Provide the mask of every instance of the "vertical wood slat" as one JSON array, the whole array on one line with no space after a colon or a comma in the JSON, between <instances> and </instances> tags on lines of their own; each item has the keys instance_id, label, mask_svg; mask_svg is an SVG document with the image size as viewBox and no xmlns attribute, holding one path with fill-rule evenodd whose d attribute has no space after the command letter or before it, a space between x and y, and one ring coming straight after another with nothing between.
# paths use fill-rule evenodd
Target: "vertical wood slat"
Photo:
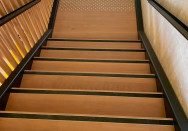
<instances>
[{"instance_id":1,"label":"vertical wood slat","mask_svg":"<svg viewBox=\"0 0 188 131\"><path fill-rule=\"evenodd\" d=\"M18 20L23 30L26 35L31 46L32 48L34 45L35 44L30 31L28 28L27 23L24 21L22 13L19 17L18 15ZM10 0L10 4L12 8L12 10L18 9L17 8L15 1L14 3L13 0Z\"/></svg>"},{"instance_id":2,"label":"vertical wood slat","mask_svg":"<svg viewBox=\"0 0 188 131\"><path fill-rule=\"evenodd\" d=\"M33 30L30 25L30 27L29 27L32 31L33 33L35 31L36 34L34 34L36 35L32 34L35 39L35 43L39 40L42 35L40 26L39 25L37 21L38 20L34 15L31 9L30 9L25 12L23 14L26 20L30 22L33 27ZM25 1L22 0L18 0L20 1L17 1L18 7L19 7L23 6L29 2L31 1L26 2L28 1L23 2ZM36 37L37 35L37 39Z\"/></svg>"},{"instance_id":3,"label":"vertical wood slat","mask_svg":"<svg viewBox=\"0 0 188 131\"><path fill-rule=\"evenodd\" d=\"M29 16L30 16L34 26L35 24L38 29L38 37L39 39L42 35L42 29L38 20L35 13L34 15L32 9L29 9L28 12L29 12Z\"/></svg>"},{"instance_id":4,"label":"vertical wood slat","mask_svg":"<svg viewBox=\"0 0 188 131\"><path fill-rule=\"evenodd\" d=\"M42 0L39 4L41 12L42 12L44 18L47 25L46 25L48 29L48 19L49 21L48 15L46 9L43 5L43 1Z\"/></svg>"},{"instance_id":5,"label":"vertical wood slat","mask_svg":"<svg viewBox=\"0 0 188 131\"><path fill-rule=\"evenodd\" d=\"M47 12L48 16L49 19L50 17L50 11L49 11L47 3L44 1L42 1L43 4Z\"/></svg>"},{"instance_id":6,"label":"vertical wood slat","mask_svg":"<svg viewBox=\"0 0 188 131\"><path fill-rule=\"evenodd\" d=\"M5 25L5 27L3 25L2 28L7 31L5 28L7 26L9 25L9 28L13 28L12 29L16 34L17 32L19 37L20 36L22 42L24 43L23 46L28 53L28 49L29 51L31 47L28 42L24 33L23 32L23 31L18 22L13 20L14 21L11 21ZM23 44L19 43L14 43L16 47L17 45L15 44L19 44L20 46ZM18 47L21 48L23 47ZM10 29L9 30L10 32Z\"/></svg>"},{"instance_id":7,"label":"vertical wood slat","mask_svg":"<svg viewBox=\"0 0 188 131\"><path fill-rule=\"evenodd\" d=\"M1 72L4 76L5 78L9 78L8 77L12 71L11 70L4 60L0 57L0 66L1 68L4 72L4 74Z\"/></svg>"},{"instance_id":8,"label":"vertical wood slat","mask_svg":"<svg viewBox=\"0 0 188 131\"><path fill-rule=\"evenodd\" d=\"M36 5L36 9L37 7L41 15L42 21L43 19L44 30L46 31L48 27L47 19L46 18L43 11L42 10L41 3L40 3Z\"/></svg>"},{"instance_id":9,"label":"vertical wood slat","mask_svg":"<svg viewBox=\"0 0 188 131\"><path fill-rule=\"evenodd\" d=\"M1 2L0 3L0 17L2 17L6 15L6 11L5 11L3 6Z\"/></svg>"},{"instance_id":10,"label":"vertical wood slat","mask_svg":"<svg viewBox=\"0 0 188 131\"><path fill-rule=\"evenodd\" d=\"M0 72L0 87L2 85L5 80L5 78Z\"/></svg>"},{"instance_id":11,"label":"vertical wood slat","mask_svg":"<svg viewBox=\"0 0 188 131\"><path fill-rule=\"evenodd\" d=\"M27 10L2 26L0 28L0 87L6 79L21 61L35 44L47 30L49 22L53 4L54 0L42 0L39 3ZM13 11L19 8L32 1L33 0L1 0L0 3L0 17L4 16Z\"/></svg>"},{"instance_id":12,"label":"vertical wood slat","mask_svg":"<svg viewBox=\"0 0 188 131\"><path fill-rule=\"evenodd\" d=\"M37 31L36 27L34 27L29 16L27 11L23 13L22 14L23 19L26 24L26 25L29 30L34 41L35 44L37 42L39 37L37 39L37 33L36 35ZM20 0L19 1L17 0L13 0L15 1L14 5L14 9L19 8L22 6L23 6Z\"/></svg>"},{"instance_id":13,"label":"vertical wood slat","mask_svg":"<svg viewBox=\"0 0 188 131\"><path fill-rule=\"evenodd\" d=\"M30 31L32 36L35 43L39 40L39 37L37 35L38 31L38 27L35 27L32 22L32 21L27 13L29 12L25 13L23 13L23 17L25 21L27 24L28 28Z\"/></svg>"},{"instance_id":14,"label":"vertical wood slat","mask_svg":"<svg viewBox=\"0 0 188 131\"><path fill-rule=\"evenodd\" d=\"M4 28L6 28L10 35L15 44L16 46L17 44L17 47L20 52L23 58L27 53L27 52L24 46L24 45L17 34L16 35L15 30L12 26L11 23L7 23Z\"/></svg>"},{"instance_id":15,"label":"vertical wood slat","mask_svg":"<svg viewBox=\"0 0 188 131\"><path fill-rule=\"evenodd\" d=\"M44 35L45 30L43 26L43 24L44 26L43 21L40 16L40 11L39 13L38 8L31 8L32 12L37 19L38 24L42 35L43 33Z\"/></svg>"},{"instance_id":16,"label":"vertical wood slat","mask_svg":"<svg viewBox=\"0 0 188 131\"><path fill-rule=\"evenodd\" d=\"M23 14L25 17L25 19L29 20L32 26L34 31L35 31L37 39L36 37L35 40L36 41L38 41L42 35L39 29L38 25L36 21L36 19L32 13L31 10L28 10L24 13Z\"/></svg>"},{"instance_id":17,"label":"vertical wood slat","mask_svg":"<svg viewBox=\"0 0 188 131\"><path fill-rule=\"evenodd\" d=\"M38 10L39 9L35 8L35 5L34 7L28 10L29 12L30 10L30 15L36 18L35 20L34 18L34 20L38 26L40 32L40 36L39 39L45 31L44 31L42 26L41 19L38 15L39 13L38 14ZM23 4L24 5L28 3L28 1L26 0L21 0ZM36 12L36 10L37 10L37 11Z\"/></svg>"},{"instance_id":18,"label":"vertical wood slat","mask_svg":"<svg viewBox=\"0 0 188 131\"><path fill-rule=\"evenodd\" d=\"M47 23L49 21L49 17L47 9L44 4L44 2L45 1L41 0L40 5L41 3L41 8L43 9L45 16L47 20Z\"/></svg>"},{"instance_id":19,"label":"vertical wood slat","mask_svg":"<svg viewBox=\"0 0 188 131\"><path fill-rule=\"evenodd\" d=\"M40 16L38 17L42 20L40 20L43 26L44 31L46 31L48 27L48 24L46 19L45 19L41 9L42 7L41 6L41 2L34 7L36 12L37 8L38 9L38 13L36 13ZM45 1L47 2L49 0ZM29 0L27 0L27 1L28 1Z\"/></svg>"},{"instance_id":20,"label":"vertical wood slat","mask_svg":"<svg viewBox=\"0 0 188 131\"><path fill-rule=\"evenodd\" d=\"M33 8L35 12L38 16L40 22L42 26L42 28L44 32L43 33L46 31L45 23L41 13L40 8L38 5L38 4Z\"/></svg>"},{"instance_id":21,"label":"vertical wood slat","mask_svg":"<svg viewBox=\"0 0 188 131\"><path fill-rule=\"evenodd\" d=\"M16 32L14 28L13 29L10 22L6 24L5 23L4 28L6 28L7 29L10 35L15 43L15 45L16 43L18 47L21 52L22 57L26 55L26 51L23 44L20 40L18 35L15 34L15 32ZM0 4L0 16L2 16L6 15L6 12L3 7L1 3Z\"/></svg>"}]
</instances>

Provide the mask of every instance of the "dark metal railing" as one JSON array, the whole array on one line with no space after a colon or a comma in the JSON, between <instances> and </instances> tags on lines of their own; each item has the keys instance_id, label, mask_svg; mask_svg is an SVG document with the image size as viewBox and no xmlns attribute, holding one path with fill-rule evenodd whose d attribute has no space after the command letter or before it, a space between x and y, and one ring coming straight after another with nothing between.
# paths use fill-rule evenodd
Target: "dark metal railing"
<instances>
[{"instance_id":1,"label":"dark metal railing","mask_svg":"<svg viewBox=\"0 0 188 131\"><path fill-rule=\"evenodd\" d=\"M173 117L175 121L175 126L176 130L181 131L188 131L188 120L186 114L183 109L182 105L180 103L166 74L153 48L144 31L143 22L142 11L141 4L141 0L135 0L136 7L137 23L139 36L143 43L145 50L146 48L147 54L150 60L155 74L156 74L157 78L157 80L162 91L164 92L166 100L166 108L168 112L173 112L168 114L167 117ZM186 26L174 16L164 8L160 5L154 0L148 0L148 1L152 7L153 7L164 17L186 38L188 39L188 31L187 26Z\"/></svg>"},{"instance_id":2,"label":"dark metal railing","mask_svg":"<svg viewBox=\"0 0 188 131\"><path fill-rule=\"evenodd\" d=\"M25 13L29 10L34 12L35 11L30 9L34 8L33 9L39 8L43 8L44 9L39 12L38 10L38 13L40 13L42 17L42 21L40 25L42 26L42 23L44 26L44 20L49 25L45 26L45 30L43 27L43 32L40 32L39 31L39 27L37 30L39 33L41 37L37 37L37 39L33 46L28 51L22 58L20 62L21 63L18 63L9 75L7 79L4 81L0 87L0 110L4 110L6 106L7 101L9 96L9 89L12 87L19 87L23 75L23 71L26 69L30 69L31 68L32 58L35 56L37 56L41 46L42 46L49 37L51 34L53 29L50 28L48 28L53 26L55 17L53 16L54 10L58 7L54 8L53 7L58 4L57 3L58 0L49 0L48 2L45 0L36 0L26 4L24 5L26 6L21 7L10 13L1 17L0 21L2 26L1 27L7 26L7 23L12 23L10 24L13 28L14 24L12 21L14 21L16 18L19 22L19 18L17 18L21 15L26 18L29 13ZM29 20L29 21L34 19L38 17L32 16L31 16ZM15 36L18 35L16 32L12 32L15 33ZM38 19L38 22L40 22L40 19ZM4 38L0 37L0 40ZM24 37L28 39L30 37ZM13 45L15 44L13 43L9 43ZM9 34L5 34L3 35L7 35ZM24 42L20 39L20 41ZM7 51L8 52L9 52L8 48ZM0 34L0 35L4 36L1 34ZM7 29L9 28L4 28Z\"/></svg>"},{"instance_id":3,"label":"dark metal railing","mask_svg":"<svg viewBox=\"0 0 188 131\"><path fill-rule=\"evenodd\" d=\"M148 0L148 1L157 11L171 23L187 40L188 38L188 27L176 17L167 10L162 6L154 0Z\"/></svg>"}]
</instances>

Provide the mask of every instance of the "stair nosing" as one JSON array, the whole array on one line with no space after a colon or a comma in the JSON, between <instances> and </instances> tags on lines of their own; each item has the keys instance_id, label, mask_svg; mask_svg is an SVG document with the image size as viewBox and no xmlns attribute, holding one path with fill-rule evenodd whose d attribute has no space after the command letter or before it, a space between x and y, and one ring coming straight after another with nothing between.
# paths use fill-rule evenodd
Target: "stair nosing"
<instances>
[{"instance_id":1,"label":"stair nosing","mask_svg":"<svg viewBox=\"0 0 188 131\"><path fill-rule=\"evenodd\" d=\"M94 49L88 48L69 48L55 47L42 46L41 49L48 50L67 50L82 51L103 51L118 52L146 52L146 50L144 49L98 49L92 48Z\"/></svg>"},{"instance_id":2,"label":"stair nosing","mask_svg":"<svg viewBox=\"0 0 188 131\"><path fill-rule=\"evenodd\" d=\"M129 42L136 43L140 43L143 41L139 40L104 40L100 39L98 40L94 39L96 40L92 39L71 39L57 38L48 38L48 41L73 41L88 42L116 42L125 43Z\"/></svg>"},{"instance_id":3,"label":"stair nosing","mask_svg":"<svg viewBox=\"0 0 188 131\"><path fill-rule=\"evenodd\" d=\"M125 97L137 97L154 98L164 98L164 94L160 92L153 92L149 93L139 92L122 92L114 91L116 92L110 91L99 91L93 90L95 91L89 90L57 90L47 89L49 90L43 89L33 89L29 88L31 89L23 88L12 88L11 90L10 88L10 93L21 93L38 94L54 94L71 95L83 95L104 96L108 96Z\"/></svg>"},{"instance_id":4,"label":"stair nosing","mask_svg":"<svg viewBox=\"0 0 188 131\"><path fill-rule=\"evenodd\" d=\"M123 74L107 73L92 73L76 72L78 73L72 72L64 72L48 71L32 70L26 70L25 69L24 74L33 74L48 75L64 75L79 76L94 76L109 77L122 77L137 78L156 78L156 75L154 74Z\"/></svg>"},{"instance_id":5,"label":"stair nosing","mask_svg":"<svg viewBox=\"0 0 188 131\"><path fill-rule=\"evenodd\" d=\"M103 60L97 59L74 59L64 58L66 59L62 58L57 58L43 57L34 57L33 60L44 61L66 61L81 62L97 62L112 63L150 63L150 61L148 60L111 60L101 59Z\"/></svg>"},{"instance_id":6,"label":"stair nosing","mask_svg":"<svg viewBox=\"0 0 188 131\"><path fill-rule=\"evenodd\" d=\"M90 115L68 114L64 114L44 113L39 113L25 112L21 112L5 111L7 112L1 111L0 113L0 117L3 118L17 118L24 119L22 118L29 119L41 119L46 120L44 119L53 120L61 120L78 121L83 121L96 122L100 122L117 123L124 123L141 124L145 124L154 125L152 124L159 125L174 125L174 123L173 119L169 118L155 118L133 117L124 117L116 116L118 117L110 116L94 116Z\"/></svg>"}]
</instances>

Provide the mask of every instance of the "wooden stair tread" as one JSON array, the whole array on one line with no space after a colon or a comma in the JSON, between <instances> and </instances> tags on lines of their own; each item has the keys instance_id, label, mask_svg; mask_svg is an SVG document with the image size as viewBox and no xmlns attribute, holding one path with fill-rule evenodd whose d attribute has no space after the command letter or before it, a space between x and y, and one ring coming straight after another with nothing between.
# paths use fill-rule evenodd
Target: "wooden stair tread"
<instances>
[{"instance_id":1,"label":"wooden stair tread","mask_svg":"<svg viewBox=\"0 0 188 131\"><path fill-rule=\"evenodd\" d=\"M101 11L71 11L62 11L57 13L57 16L53 33L53 38L64 38L73 39L71 38L80 39L97 39L126 40L138 40L138 36L137 29L136 20L135 9L133 9L134 11L130 13L130 11L127 15L127 12Z\"/></svg>"},{"instance_id":2,"label":"wooden stair tread","mask_svg":"<svg viewBox=\"0 0 188 131\"><path fill-rule=\"evenodd\" d=\"M60 50L50 50L42 49L40 55L42 57L59 58L75 58L96 59L109 59L114 60L112 59L123 60L145 60L145 52L126 52L110 51L82 51Z\"/></svg>"},{"instance_id":3,"label":"wooden stair tread","mask_svg":"<svg viewBox=\"0 0 188 131\"><path fill-rule=\"evenodd\" d=\"M71 72L88 72L107 73L131 73L146 74L150 74L150 65L147 63L112 63L94 62L79 62L61 61L42 61L34 60L32 66L32 70L51 71Z\"/></svg>"},{"instance_id":4,"label":"wooden stair tread","mask_svg":"<svg viewBox=\"0 0 188 131\"><path fill-rule=\"evenodd\" d=\"M82 41L84 42L66 41L48 41L47 44L48 47L53 47L70 48L82 48L93 49L91 48L98 49L141 49L141 43L139 42L86 42Z\"/></svg>"},{"instance_id":5,"label":"wooden stair tread","mask_svg":"<svg viewBox=\"0 0 188 131\"><path fill-rule=\"evenodd\" d=\"M72 121L66 121L50 120L32 119L28 119L8 118L0 118L0 126L2 131L13 131L17 130L22 131L26 131L24 130L31 131L37 130L44 131L58 130L75 131L106 131L104 130L112 131L116 130L121 131L129 130L134 131L158 131L174 131L174 127L171 125L154 125L138 124L118 123L114 123L96 122L92 122Z\"/></svg>"},{"instance_id":6,"label":"wooden stair tread","mask_svg":"<svg viewBox=\"0 0 188 131\"><path fill-rule=\"evenodd\" d=\"M49 75L44 75L28 74L24 74L23 77L21 84L21 88L28 88L55 89L66 89L73 90L77 89L82 90L97 90L116 91L127 91L146 92L156 92L157 90L156 85L156 81L153 77L153 79L149 78L136 78L108 77L87 76L69 76Z\"/></svg>"},{"instance_id":7,"label":"wooden stair tread","mask_svg":"<svg viewBox=\"0 0 188 131\"><path fill-rule=\"evenodd\" d=\"M6 111L19 111L34 112L55 113L59 113L82 114L100 115L119 116L125 116L148 117L160 117L164 118L165 116L165 111L164 102L163 98L156 98L134 97L128 97L108 96L104 96L82 95L71 95L43 94L21 93L10 93L9 99L6 107Z\"/></svg>"}]
</instances>

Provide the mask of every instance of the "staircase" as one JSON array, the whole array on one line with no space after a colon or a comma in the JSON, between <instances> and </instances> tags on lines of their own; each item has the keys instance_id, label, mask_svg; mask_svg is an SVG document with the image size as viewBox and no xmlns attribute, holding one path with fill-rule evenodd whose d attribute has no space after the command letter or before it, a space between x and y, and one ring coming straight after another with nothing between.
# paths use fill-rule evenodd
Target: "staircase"
<instances>
[{"instance_id":1,"label":"staircase","mask_svg":"<svg viewBox=\"0 0 188 131\"><path fill-rule=\"evenodd\" d=\"M72 131L161 131L174 131L174 119L166 117L165 97L163 93L159 91L156 80L156 75L152 73L150 62L147 58L147 53L135 32L136 26L135 11L132 16L127 16L129 22L134 24L128 26L126 22L122 26L115 22L123 23L124 19L118 19L123 14L115 15L117 19L108 24L101 29L98 21L99 17L105 17L102 21L108 21L113 18L108 14L94 13L95 14L78 12L78 15L72 13L68 10L64 6L60 6L57 15L53 36L47 40L47 44L42 46L40 51L40 55L33 58L31 70L25 70L23 76L20 87L13 87L10 91L9 97L5 111L0 112L4 117L0 118L0 129L3 131L11 131L15 130L22 131L32 131L36 130L41 131L59 130ZM91 20L88 14L97 16L95 20ZM113 30L119 28L119 33ZM76 28L78 24L83 28ZM61 0L60 5L66 1ZM112 28L106 28L111 24ZM60 9L66 9L64 12ZM81 17L86 16L84 20ZM84 29L90 28L89 31ZM95 23L94 27L91 25ZM129 38L132 40L127 40Z\"/></svg>"},{"instance_id":2,"label":"staircase","mask_svg":"<svg viewBox=\"0 0 188 131\"><path fill-rule=\"evenodd\" d=\"M36 118L12 119L1 119L0 125L1 129L5 128L11 130L12 128L22 130L29 127L29 130L34 130L35 128L39 130L56 130L60 129L73 131L76 130L84 131L89 130L117 130L121 131L126 130L138 130L149 131L153 130L160 131L169 131L174 130L172 125L173 121L171 118L166 118L164 99L163 93L157 91L155 75L151 73L149 60L145 59L145 50L141 48L141 42L88 42L83 40L82 42L70 41L58 41L49 40L46 46L42 47L40 56L34 58L31 70L25 70L20 88L12 88L8 101L5 112L12 112L26 115L33 114L47 116L40 119ZM53 116L54 121L49 119L49 116ZM64 120L59 120L58 117L62 118ZM13 123L10 127L9 123Z\"/></svg>"}]
</instances>

